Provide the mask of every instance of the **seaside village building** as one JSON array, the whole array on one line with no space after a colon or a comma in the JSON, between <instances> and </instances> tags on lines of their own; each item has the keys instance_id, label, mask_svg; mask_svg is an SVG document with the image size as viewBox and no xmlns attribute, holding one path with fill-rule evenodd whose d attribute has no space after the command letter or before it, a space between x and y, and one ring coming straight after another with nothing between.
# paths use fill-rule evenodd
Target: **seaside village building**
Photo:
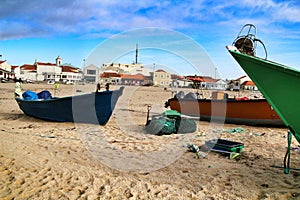
<instances>
[{"instance_id":1,"label":"seaside village building","mask_svg":"<svg viewBox=\"0 0 300 200\"><path fill-rule=\"evenodd\" d=\"M227 82L221 79L214 79L210 77L206 76L183 76L172 74L162 69L159 69L153 72L149 69L145 68L140 64L129 64L114 63L110 64L104 64L100 69L99 82L102 84L110 83L111 84L134 85L153 85L163 87L193 88L195 81L199 83L200 87L211 90L226 90L227 86ZM97 67L93 66L89 66L84 70L85 76L85 80L96 80L97 74ZM90 78L90 73L94 78Z\"/></svg>"},{"instance_id":2,"label":"seaside village building","mask_svg":"<svg viewBox=\"0 0 300 200\"><path fill-rule=\"evenodd\" d=\"M171 74L161 69L159 69L155 71L153 75L153 84L155 85L162 86L166 87L171 85L172 81L171 80Z\"/></svg>"},{"instance_id":3,"label":"seaside village building","mask_svg":"<svg viewBox=\"0 0 300 200\"><path fill-rule=\"evenodd\" d=\"M74 82L83 80L82 79L82 73L80 73L79 68L74 67L70 65L63 65L62 63L62 59L58 56L56 59L56 63L44 62L40 62L36 61L33 65L29 64L25 64L19 67L20 68L15 68L15 72L16 78L20 78L24 80L43 81L53 80L54 81L60 81L64 82L69 81Z\"/></svg>"},{"instance_id":4,"label":"seaside village building","mask_svg":"<svg viewBox=\"0 0 300 200\"><path fill-rule=\"evenodd\" d=\"M204 88L211 90L226 90L227 86L227 82L221 79L214 79L210 77L204 76L203 77L203 82L201 83Z\"/></svg>"},{"instance_id":5,"label":"seaside village building","mask_svg":"<svg viewBox=\"0 0 300 200\"><path fill-rule=\"evenodd\" d=\"M171 74L171 87L180 88L192 88L193 86L193 81L187 79L187 77L174 74Z\"/></svg>"},{"instance_id":6,"label":"seaside village building","mask_svg":"<svg viewBox=\"0 0 300 200\"><path fill-rule=\"evenodd\" d=\"M85 82L98 83L99 81L100 70L99 67L96 66L92 64L90 65L89 65L83 68L84 77L83 78Z\"/></svg>"},{"instance_id":7,"label":"seaside village building","mask_svg":"<svg viewBox=\"0 0 300 200\"><path fill-rule=\"evenodd\" d=\"M101 68L101 72L108 71L114 71L121 74L138 74L149 75L150 70L144 67L145 66L139 63L126 64L118 63L110 63L108 64L103 64Z\"/></svg>"},{"instance_id":8,"label":"seaside village building","mask_svg":"<svg viewBox=\"0 0 300 200\"><path fill-rule=\"evenodd\" d=\"M112 84L133 85L148 85L152 84L151 70L147 68L145 68L142 64L138 63L128 64L114 63L110 63L112 64L103 64L100 70L100 78L99 82L102 84L110 83Z\"/></svg>"},{"instance_id":9,"label":"seaside village building","mask_svg":"<svg viewBox=\"0 0 300 200\"><path fill-rule=\"evenodd\" d=\"M191 81L195 84L199 84L198 87L209 90L226 90L227 86L227 82L221 79L215 79L211 77L207 76L198 76L194 75L196 76L187 76L187 79Z\"/></svg>"},{"instance_id":10,"label":"seaside village building","mask_svg":"<svg viewBox=\"0 0 300 200\"><path fill-rule=\"evenodd\" d=\"M15 78L15 75L13 71L12 72L12 67L6 60L2 61L0 59L0 78L3 79L1 78L7 79L11 79Z\"/></svg>"},{"instance_id":11,"label":"seaside village building","mask_svg":"<svg viewBox=\"0 0 300 200\"><path fill-rule=\"evenodd\" d=\"M256 85L251 80L248 76L244 75L234 80L230 80L227 86L227 90L235 91L244 90L258 91L258 89Z\"/></svg>"},{"instance_id":12,"label":"seaside village building","mask_svg":"<svg viewBox=\"0 0 300 200\"><path fill-rule=\"evenodd\" d=\"M244 81L241 85L241 89L244 90L258 91L258 89L256 85L255 85L253 81Z\"/></svg>"}]
</instances>

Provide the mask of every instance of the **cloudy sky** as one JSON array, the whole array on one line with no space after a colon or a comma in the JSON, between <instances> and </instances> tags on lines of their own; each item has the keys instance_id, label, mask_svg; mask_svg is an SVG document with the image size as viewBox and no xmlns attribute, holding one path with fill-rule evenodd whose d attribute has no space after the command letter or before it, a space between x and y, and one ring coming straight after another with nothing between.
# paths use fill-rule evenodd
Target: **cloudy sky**
<instances>
[{"instance_id":1,"label":"cloudy sky","mask_svg":"<svg viewBox=\"0 0 300 200\"><path fill-rule=\"evenodd\" d=\"M0 0L0 52L3 60L7 60L12 65L32 64L35 60L46 62L53 62L58 55L63 58L63 62L81 67L85 64L83 60L88 58L96 50L100 48L103 43L116 37L135 30L145 29L144 33L160 33L172 34L176 33L180 36L177 42L183 39L191 40L198 44L209 57L222 78L235 78L245 74L242 70L227 52L224 46L231 45L243 25L249 23L254 24L257 28L257 37L265 43L269 59L300 69L300 0L240 0L236 1L220 0L193 0L181 1L177 0L161 1L154 0L132 1L110 0L80 0L76 1L66 0ZM115 55L119 58L112 61L129 62L134 62L134 56L135 42L141 47L139 54L139 62L149 65L153 63L171 68L179 67L176 71L183 74L190 73L188 59L178 54L183 50L196 54L200 49L190 49L190 43L180 46L181 51L169 54L175 49L164 49L159 45L153 45L152 49L148 40L155 42L160 41L158 36L151 38L147 37L134 41L135 34L129 38L133 42L132 53L129 49L121 55ZM108 47L112 53L120 44L114 42ZM263 57L263 52L257 51ZM202 67L208 65L205 61ZM169 40L173 40L171 36Z\"/></svg>"}]
</instances>

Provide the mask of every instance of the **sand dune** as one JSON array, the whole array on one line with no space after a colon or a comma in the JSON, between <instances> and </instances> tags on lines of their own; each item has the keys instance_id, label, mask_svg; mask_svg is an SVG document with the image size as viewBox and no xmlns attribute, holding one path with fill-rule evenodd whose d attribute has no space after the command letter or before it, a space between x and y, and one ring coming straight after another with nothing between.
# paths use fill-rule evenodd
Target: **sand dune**
<instances>
[{"instance_id":1,"label":"sand dune","mask_svg":"<svg viewBox=\"0 0 300 200\"><path fill-rule=\"evenodd\" d=\"M0 187L0 199L173 199L300 199L300 171L291 170L290 174L284 174L282 169L270 167L272 165L282 166L287 143L286 138L287 129L283 128L255 127L229 124L214 126L207 122L197 122L198 129L195 133L184 135L178 135L156 136L147 134L143 128L146 121L147 105L152 105L151 114L159 113L165 110L163 106L165 101L172 96L171 92L155 87L136 87L126 88L122 97L119 101L115 111L107 125L102 127L81 124L49 122L32 118L24 115L13 98L14 84L10 83L0 83ZM195 154L187 151L183 144L189 142L200 145L214 133L221 137L244 143L245 147L241 156L231 160L223 155L212 152L207 153L206 158L195 158ZM44 84L24 84L22 88L37 91L48 89L53 93L53 86ZM59 95L63 96L70 95L79 88L68 85L61 85ZM291 167L300 168L300 152L291 151ZM232 133L221 131L239 127L245 129L243 133ZM94 86L81 86L80 90L93 90ZM293 139L292 147L297 147L298 143Z\"/></svg>"}]
</instances>

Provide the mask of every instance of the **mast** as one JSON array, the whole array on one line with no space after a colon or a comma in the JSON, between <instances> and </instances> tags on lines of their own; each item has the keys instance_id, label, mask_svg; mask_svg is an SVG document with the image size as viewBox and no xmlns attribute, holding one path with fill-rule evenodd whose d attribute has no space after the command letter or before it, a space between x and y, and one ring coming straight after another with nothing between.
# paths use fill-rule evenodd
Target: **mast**
<instances>
[{"instance_id":1,"label":"mast","mask_svg":"<svg viewBox=\"0 0 300 200\"><path fill-rule=\"evenodd\" d=\"M136 55L135 64L138 64L138 44L136 44Z\"/></svg>"}]
</instances>

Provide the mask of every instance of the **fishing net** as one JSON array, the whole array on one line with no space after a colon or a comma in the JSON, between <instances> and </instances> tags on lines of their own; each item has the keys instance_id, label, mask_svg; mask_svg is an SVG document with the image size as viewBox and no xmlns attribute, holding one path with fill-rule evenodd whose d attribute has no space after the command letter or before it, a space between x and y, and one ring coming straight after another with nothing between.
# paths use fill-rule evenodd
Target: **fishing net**
<instances>
[{"instance_id":1,"label":"fishing net","mask_svg":"<svg viewBox=\"0 0 300 200\"><path fill-rule=\"evenodd\" d=\"M164 113L160 115L156 116L153 117L146 126L145 129L148 133L158 135L170 134L175 133L191 133L196 131L197 130L197 126L195 122L193 120L186 118L181 117L180 113L176 111L172 110L169 110Z\"/></svg>"}]
</instances>

